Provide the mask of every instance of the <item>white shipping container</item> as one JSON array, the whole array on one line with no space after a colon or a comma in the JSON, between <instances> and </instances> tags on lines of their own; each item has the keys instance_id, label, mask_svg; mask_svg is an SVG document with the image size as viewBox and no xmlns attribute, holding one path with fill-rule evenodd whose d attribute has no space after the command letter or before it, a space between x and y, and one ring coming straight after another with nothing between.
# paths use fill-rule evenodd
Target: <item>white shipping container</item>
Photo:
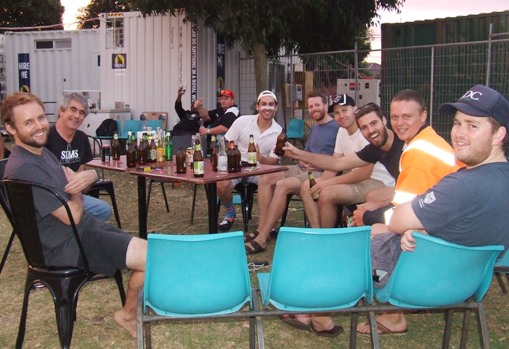
<instances>
[{"instance_id":1,"label":"white shipping container","mask_svg":"<svg viewBox=\"0 0 509 349\"><path fill-rule=\"evenodd\" d=\"M99 30L62 31L10 32L5 33L5 54L6 86L8 94L18 91L24 85L23 90L30 92L40 97L46 106L46 111L51 122L55 121L57 107L64 90L100 90L100 65ZM26 74L24 79L20 82L20 74ZM21 62L28 62L30 65L20 65ZM20 54L25 54L25 58L20 58Z\"/></svg>"}]
</instances>

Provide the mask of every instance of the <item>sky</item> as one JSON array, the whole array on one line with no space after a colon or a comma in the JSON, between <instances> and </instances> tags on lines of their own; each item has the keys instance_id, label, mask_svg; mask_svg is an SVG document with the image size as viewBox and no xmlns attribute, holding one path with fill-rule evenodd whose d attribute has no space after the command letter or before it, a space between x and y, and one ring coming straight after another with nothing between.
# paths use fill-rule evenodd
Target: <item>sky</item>
<instances>
[{"instance_id":1,"label":"sky","mask_svg":"<svg viewBox=\"0 0 509 349\"><path fill-rule=\"evenodd\" d=\"M509 10L509 0L463 0L459 1L455 0L406 0L401 8L401 13L383 11L379 13L381 17L380 23L397 23L439 18L451 17L499 11ZM61 3L65 8L63 19L65 29L74 29L73 24L79 8L87 6L90 0L61 0ZM379 49L381 46L379 38L380 36L380 25L373 27L375 39L372 45L372 49Z\"/></svg>"}]
</instances>

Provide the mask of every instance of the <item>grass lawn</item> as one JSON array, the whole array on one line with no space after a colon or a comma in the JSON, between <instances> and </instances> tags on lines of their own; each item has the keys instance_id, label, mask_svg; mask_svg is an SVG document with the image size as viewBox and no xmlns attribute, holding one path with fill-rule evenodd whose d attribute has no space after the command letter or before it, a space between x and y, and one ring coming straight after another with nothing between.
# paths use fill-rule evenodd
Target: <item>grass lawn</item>
<instances>
[{"instance_id":1,"label":"grass lawn","mask_svg":"<svg viewBox=\"0 0 509 349\"><path fill-rule=\"evenodd\" d=\"M114 281L100 281L86 285L80 294L72 343L72 348L135 348L137 343L113 322L112 313L119 308L120 302ZM160 323L152 326L153 348L227 348L248 348L248 321L208 321L204 322ZM171 189L171 185L165 185L170 202L170 213L166 213L160 186L153 186L148 223L149 231L171 234L193 234L206 232L207 226L207 208L204 189L199 187L194 226L189 224L192 195L192 186L184 184ZM26 264L19 242L16 238L5 267L0 276L0 348L12 348L15 344L22 301ZM59 345L53 304L48 289L32 291L29 304L27 326L24 348L57 348ZM294 329L275 318L263 319L266 348L280 349L309 348L344 348L348 346L348 335L344 334L334 339L320 338L311 333ZM384 348L440 348L444 317L442 313L414 314L408 316L409 330L405 336L382 336L380 345ZM490 344L492 348L509 348L509 295L502 293L495 279L484 300L490 334ZM128 232L137 235L137 200L136 177L120 173L107 173L107 177L114 180L123 228ZM291 205L287 221L287 226L303 226L303 209L298 202ZM4 249L11 231L10 226L2 211L0 215L0 252ZM475 320L472 316L468 348L479 348L479 343ZM271 260L275 242L271 241L267 251L258 255L250 256L250 260ZM455 328L451 342L454 347L459 346L459 329L462 317L457 313L454 323ZM358 336L357 348L370 348L369 336ZM348 334L349 316L339 316L335 318ZM250 229L254 230L258 221L256 203ZM238 217L232 230L242 230L242 222ZM125 273L126 281L129 273Z\"/></svg>"}]
</instances>

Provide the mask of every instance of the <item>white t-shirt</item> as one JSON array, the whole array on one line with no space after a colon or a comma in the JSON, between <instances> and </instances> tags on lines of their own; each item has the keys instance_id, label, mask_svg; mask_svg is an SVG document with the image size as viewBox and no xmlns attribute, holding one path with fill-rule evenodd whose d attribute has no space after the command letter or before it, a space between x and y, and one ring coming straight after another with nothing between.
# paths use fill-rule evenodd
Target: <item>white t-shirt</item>
<instances>
[{"instance_id":1,"label":"white t-shirt","mask_svg":"<svg viewBox=\"0 0 509 349\"><path fill-rule=\"evenodd\" d=\"M336 140L335 148L334 152L338 154L343 154L344 156L358 151L364 148L369 142L362 134L358 128L351 136L346 129L340 128L337 135ZM374 166L373 171L371 175L371 179L376 180L382 182L386 186L390 187L395 186L395 180L386 169L380 162L376 162Z\"/></svg>"},{"instance_id":2,"label":"white t-shirt","mask_svg":"<svg viewBox=\"0 0 509 349\"><path fill-rule=\"evenodd\" d=\"M267 158L268 156L278 158L273 152L276 143L277 137L282 131L282 127L273 119L271 126L262 133L261 134L257 123L258 115L256 115L244 115L237 118L225 134L225 138L229 141L234 141L241 153L241 161L247 161L247 151L249 143L249 138L251 134L253 135L255 144L259 147L260 153Z\"/></svg>"}]
</instances>

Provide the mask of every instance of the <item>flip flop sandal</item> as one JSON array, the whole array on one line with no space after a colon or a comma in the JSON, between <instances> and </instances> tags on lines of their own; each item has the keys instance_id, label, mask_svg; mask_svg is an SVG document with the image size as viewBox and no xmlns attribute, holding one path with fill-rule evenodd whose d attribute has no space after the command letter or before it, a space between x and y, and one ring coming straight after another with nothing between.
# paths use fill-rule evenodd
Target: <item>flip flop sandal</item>
<instances>
[{"instance_id":1,"label":"flip flop sandal","mask_svg":"<svg viewBox=\"0 0 509 349\"><path fill-rule=\"evenodd\" d=\"M310 325L311 324L306 324L298 320L292 316L291 315L289 316L281 316L279 317L282 321L291 326L297 329L302 330L308 331L312 331Z\"/></svg>"},{"instance_id":2,"label":"flip flop sandal","mask_svg":"<svg viewBox=\"0 0 509 349\"><path fill-rule=\"evenodd\" d=\"M344 331L345 330L341 327L343 326L336 325L331 329L330 330L318 331L316 330L311 322L309 326L310 330L318 336L321 336L331 338L335 337L343 333Z\"/></svg>"},{"instance_id":3,"label":"flip flop sandal","mask_svg":"<svg viewBox=\"0 0 509 349\"><path fill-rule=\"evenodd\" d=\"M244 243L247 243L251 241L257 237L260 233L256 230L256 231L249 233L245 234L244 237Z\"/></svg>"},{"instance_id":4,"label":"flip flop sandal","mask_svg":"<svg viewBox=\"0 0 509 349\"><path fill-rule=\"evenodd\" d=\"M406 329L402 331L393 331L388 328L379 322L377 321L376 323L378 335L402 335L406 334L408 330ZM357 331L358 334L365 335L371 335L371 331L370 331L367 333ZM365 324L369 326L369 323L366 322Z\"/></svg>"},{"instance_id":5,"label":"flip flop sandal","mask_svg":"<svg viewBox=\"0 0 509 349\"><path fill-rule=\"evenodd\" d=\"M256 254L262 252L263 252L267 249L263 247L258 243L257 244L256 240L251 240L251 241L245 244L246 253L249 254Z\"/></svg>"}]
</instances>

